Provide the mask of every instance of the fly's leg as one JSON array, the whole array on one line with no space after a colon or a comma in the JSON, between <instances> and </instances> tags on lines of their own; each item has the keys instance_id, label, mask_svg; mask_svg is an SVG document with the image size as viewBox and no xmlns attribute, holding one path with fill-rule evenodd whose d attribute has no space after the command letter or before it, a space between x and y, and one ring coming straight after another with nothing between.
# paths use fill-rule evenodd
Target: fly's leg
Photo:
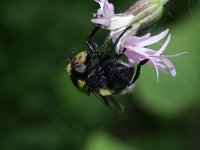
<instances>
[{"instance_id":1,"label":"fly's leg","mask_svg":"<svg viewBox=\"0 0 200 150\"><path fill-rule=\"evenodd\" d=\"M128 30L132 27L130 26L126 28L119 36L116 40L114 44L113 45L113 46L110 51L109 54L110 56L111 54L114 50L116 46L121 38L126 32ZM113 76L116 69L117 59L119 59L123 54L126 50L126 48L124 48L122 53L120 54L115 54L114 63L114 68L112 69L113 71L112 72L112 76Z\"/></svg>"},{"instance_id":2,"label":"fly's leg","mask_svg":"<svg viewBox=\"0 0 200 150\"><path fill-rule=\"evenodd\" d=\"M92 40L92 38L100 28L101 27L96 26L98 27L95 27L88 37L86 41L86 44L93 54L94 53L98 51L98 46L97 48L96 42L95 44Z\"/></svg>"},{"instance_id":3,"label":"fly's leg","mask_svg":"<svg viewBox=\"0 0 200 150\"><path fill-rule=\"evenodd\" d=\"M112 53L112 52L115 48L121 38L126 32L128 30L132 27L130 26L126 28L119 36L116 40L111 49L109 54Z\"/></svg>"},{"instance_id":4,"label":"fly's leg","mask_svg":"<svg viewBox=\"0 0 200 150\"><path fill-rule=\"evenodd\" d=\"M133 84L134 82L135 84L135 81L139 78L140 74L141 66L147 63L149 59L145 59L141 61L137 66L135 74L132 78L130 82L131 83L128 83L129 86Z\"/></svg>"}]
</instances>

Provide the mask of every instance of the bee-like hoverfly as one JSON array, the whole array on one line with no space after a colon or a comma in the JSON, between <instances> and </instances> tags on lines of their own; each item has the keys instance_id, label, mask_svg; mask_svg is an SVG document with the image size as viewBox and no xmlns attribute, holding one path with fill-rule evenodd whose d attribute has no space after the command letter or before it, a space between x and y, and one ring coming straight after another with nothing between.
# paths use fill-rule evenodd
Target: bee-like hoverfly
<instances>
[{"instance_id":1,"label":"bee-like hoverfly","mask_svg":"<svg viewBox=\"0 0 200 150\"><path fill-rule=\"evenodd\" d=\"M104 104L116 112L121 113L124 111L124 107L120 104L114 99L113 95L121 93L127 90L131 86L132 86L139 77L140 73L141 66L145 64L149 60L147 59L142 60L137 66L135 71L134 66L128 66L122 63L121 58L123 54L114 54L110 52L106 55L97 44L92 41L92 38L99 28L100 27L96 27L91 33L85 42L90 50L89 52L83 51L77 54L69 59L69 63L66 68L67 72L70 76L73 83L79 90L89 95L92 93L98 97ZM110 51L114 51L113 50L119 41L122 36L128 29L128 27L118 38L113 45Z\"/></svg>"}]
</instances>

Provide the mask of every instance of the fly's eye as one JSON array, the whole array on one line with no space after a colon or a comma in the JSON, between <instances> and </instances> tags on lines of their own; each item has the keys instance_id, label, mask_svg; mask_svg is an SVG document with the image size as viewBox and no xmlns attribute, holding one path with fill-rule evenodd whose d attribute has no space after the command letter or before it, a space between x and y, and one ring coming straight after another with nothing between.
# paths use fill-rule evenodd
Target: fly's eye
<instances>
[{"instance_id":1,"label":"fly's eye","mask_svg":"<svg viewBox=\"0 0 200 150\"><path fill-rule=\"evenodd\" d=\"M77 67L78 66L85 63L87 58L88 53L85 51L78 53L75 57L75 63L77 63Z\"/></svg>"},{"instance_id":2,"label":"fly's eye","mask_svg":"<svg viewBox=\"0 0 200 150\"><path fill-rule=\"evenodd\" d=\"M67 67L66 68L67 71L70 76L73 69L74 70L80 73L84 73L86 66L86 62L88 54L86 51L83 51L79 53L70 59L69 58L69 63Z\"/></svg>"},{"instance_id":3,"label":"fly's eye","mask_svg":"<svg viewBox=\"0 0 200 150\"><path fill-rule=\"evenodd\" d=\"M76 67L75 68L76 71L82 73L84 73L85 69L86 69L86 65L85 64L81 64L83 65L80 65Z\"/></svg>"},{"instance_id":4,"label":"fly's eye","mask_svg":"<svg viewBox=\"0 0 200 150\"><path fill-rule=\"evenodd\" d=\"M81 66L79 65L85 64L87 57L88 53L86 51L82 51L84 52L81 52L74 56L70 61L71 65L75 68Z\"/></svg>"}]
</instances>

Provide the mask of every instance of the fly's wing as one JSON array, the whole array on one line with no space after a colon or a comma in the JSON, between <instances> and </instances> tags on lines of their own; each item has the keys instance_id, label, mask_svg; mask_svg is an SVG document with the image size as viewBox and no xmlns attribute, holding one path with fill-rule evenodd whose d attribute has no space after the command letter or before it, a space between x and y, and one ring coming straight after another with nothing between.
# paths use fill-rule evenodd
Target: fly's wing
<instances>
[{"instance_id":1,"label":"fly's wing","mask_svg":"<svg viewBox=\"0 0 200 150\"><path fill-rule=\"evenodd\" d=\"M105 40L102 46L102 49L107 49L109 44L110 42L111 44L111 40L110 35L108 35Z\"/></svg>"},{"instance_id":2,"label":"fly's wing","mask_svg":"<svg viewBox=\"0 0 200 150\"><path fill-rule=\"evenodd\" d=\"M124 108L123 105L122 105L119 103L118 102L113 96L103 96L95 92L93 92L95 96L99 99L109 108L114 111L118 113L123 113L124 112Z\"/></svg>"}]
</instances>

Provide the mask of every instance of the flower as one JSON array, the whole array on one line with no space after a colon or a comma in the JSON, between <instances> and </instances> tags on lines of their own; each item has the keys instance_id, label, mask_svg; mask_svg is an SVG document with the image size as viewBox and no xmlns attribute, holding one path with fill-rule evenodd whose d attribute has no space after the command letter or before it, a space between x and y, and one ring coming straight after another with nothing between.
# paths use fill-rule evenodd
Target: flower
<instances>
[{"instance_id":1,"label":"flower","mask_svg":"<svg viewBox=\"0 0 200 150\"><path fill-rule=\"evenodd\" d=\"M138 31L159 19L162 14L163 10L163 5L169 1L167 0L139 0L125 12L120 14L114 14L114 6L106 0L95 0L95 2L99 3L100 7L97 11L94 16L95 17L92 22L104 29L110 30L110 37L113 43L118 42L115 48L116 53L125 55L128 59L128 63L122 62L124 65L131 66L134 64L139 64L143 59L148 59L147 64L155 68L158 80L159 75L159 71L165 73L168 68L171 74L174 78L176 74L175 68L173 64L169 59L171 57L176 57L184 53L169 55L164 55L162 54L165 50L170 41L171 35L167 33L169 33L169 29L166 30L157 35L153 36L149 33L140 37L136 35ZM166 37L167 35L167 39L158 51L151 49L148 47L159 42ZM122 32L124 34L121 36Z\"/></svg>"},{"instance_id":2,"label":"flower","mask_svg":"<svg viewBox=\"0 0 200 150\"><path fill-rule=\"evenodd\" d=\"M101 26L106 28L106 27L110 26L111 22L111 19L114 14L114 8L113 4L110 3L106 0L95 0L95 2L99 3L100 7L97 11L98 12L94 14L94 17L97 19L92 19L92 23L93 22L96 24L102 25Z\"/></svg>"},{"instance_id":3,"label":"flower","mask_svg":"<svg viewBox=\"0 0 200 150\"><path fill-rule=\"evenodd\" d=\"M116 14L114 12L114 7L112 3L110 3L106 0L95 0L95 2L99 3L100 7L94 15L94 17L91 21L102 28L110 30L110 35L114 42L115 38L114 37L118 36L124 30L131 25L131 29L130 30L126 32L134 35L137 33L138 29L139 29L143 28L159 19L162 14L163 9L163 5L169 0L140 0L138 1L125 12L124 13Z\"/></svg>"},{"instance_id":4,"label":"flower","mask_svg":"<svg viewBox=\"0 0 200 150\"><path fill-rule=\"evenodd\" d=\"M166 69L169 69L172 76L175 77L176 73L175 67L174 66L170 60L167 58L172 57L176 57L182 54L183 53L172 55L162 55L166 48L169 43L171 37L170 33L169 36L168 34L169 31L168 29L155 36L151 36L151 34L149 33L141 37L129 35L122 37L119 41L115 49L118 54L122 53L128 58L130 65L137 64L143 60L145 59L149 59L150 60L146 63L149 65L155 68L156 70L157 76L157 80L159 76L159 71L166 73ZM147 47L153 44L157 43L167 36L167 34L168 36L166 41L164 43L158 51L153 50Z\"/></svg>"}]
</instances>

